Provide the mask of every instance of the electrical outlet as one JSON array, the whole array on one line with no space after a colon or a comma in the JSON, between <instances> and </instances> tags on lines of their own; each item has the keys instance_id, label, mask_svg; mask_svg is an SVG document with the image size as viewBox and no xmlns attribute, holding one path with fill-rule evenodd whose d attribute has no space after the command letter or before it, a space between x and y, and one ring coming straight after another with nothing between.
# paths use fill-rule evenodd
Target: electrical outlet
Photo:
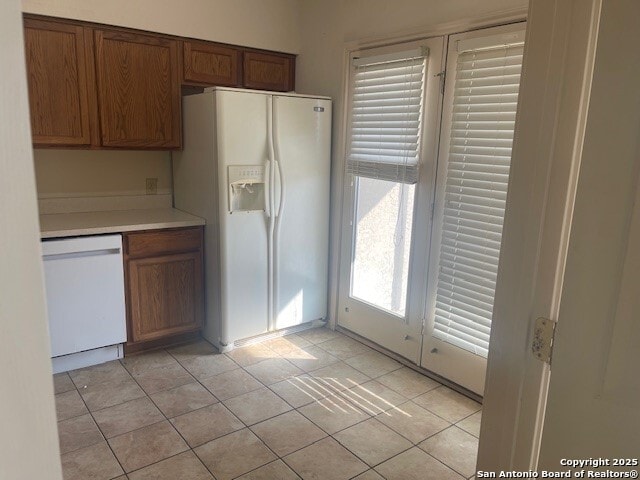
<instances>
[{"instance_id":1,"label":"electrical outlet","mask_svg":"<svg viewBox=\"0 0 640 480\"><path fill-rule=\"evenodd\" d=\"M156 178L146 178L146 194L149 195L156 195L157 193L157 187L158 179Z\"/></svg>"}]
</instances>

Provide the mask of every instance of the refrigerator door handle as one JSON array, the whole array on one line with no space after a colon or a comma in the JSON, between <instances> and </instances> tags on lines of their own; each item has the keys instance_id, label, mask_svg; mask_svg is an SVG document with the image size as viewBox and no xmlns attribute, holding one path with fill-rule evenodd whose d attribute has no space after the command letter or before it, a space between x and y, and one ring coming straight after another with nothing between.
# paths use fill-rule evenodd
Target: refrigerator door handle
<instances>
[{"instance_id":1,"label":"refrigerator door handle","mask_svg":"<svg viewBox=\"0 0 640 480\"><path fill-rule=\"evenodd\" d=\"M278 197L278 203L277 208L274 204L274 213L275 217L279 217L281 215L282 211L285 201L285 188L283 175L281 165L279 161L274 161L275 165L274 169L277 174L279 196Z\"/></svg>"},{"instance_id":2,"label":"refrigerator door handle","mask_svg":"<svg viewBox=\"0 0 640 480\"><path fill-rule=\"evenodd\" d=\"M267 159L265 163L264 180L264 193L265 213L268 218L271 217L270 198L270 190L271 186L270 182L271 168L271 161Z\"/></svg>"}]
</instances>

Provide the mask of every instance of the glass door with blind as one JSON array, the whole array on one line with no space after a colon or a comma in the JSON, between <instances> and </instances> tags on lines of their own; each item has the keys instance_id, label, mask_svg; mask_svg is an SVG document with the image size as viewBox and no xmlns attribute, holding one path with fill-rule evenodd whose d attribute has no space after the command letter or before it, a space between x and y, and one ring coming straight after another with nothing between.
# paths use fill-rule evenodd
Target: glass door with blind
<instances>
[{"instance_id":1,"label":"glass door with blind","mask_svg":"<svg viewBox=\"0 0 640 480\"><path fill-rule=\"evenodd\" d=\"M345 185L343 211L341 266L338 324L379 344L415 362L420 358L426 280L423 267L427 258L431 218L428 214L435 189L435 163L441 105L441 72L443 68L444 39L439 37L422 41L354 52L350 59Z\"/></svg>"},{"instance_id":2,"label":"glass door with blind","mask_svg":"<svg viewBox=\"0 0 640 480\"><path fill-rule=\"evenodd\" d=\"M422 366L478 394L483 394L494 297L508 182L523 50L525 25L521 23L460 34L449 37L437 181L426 304L425 331L421 362Z\"/></svg>"}]
</instances>

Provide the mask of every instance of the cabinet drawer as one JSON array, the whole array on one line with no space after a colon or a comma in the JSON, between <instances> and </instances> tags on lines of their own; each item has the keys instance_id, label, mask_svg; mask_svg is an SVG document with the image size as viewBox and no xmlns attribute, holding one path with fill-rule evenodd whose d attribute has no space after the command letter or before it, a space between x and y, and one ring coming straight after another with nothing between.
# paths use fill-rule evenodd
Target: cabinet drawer
<instances>
[{"instance_id":1,"label":"cabinet drawer","mask_svg":"<svg viewBox=\"0 0 640 480\"><path fill-rule=\"evenodd\" d=\"M200 250L202 243L202 231L201 227L172 230L168 230L126 234L125 246L127 257L147 257L156 255Z\"/></svg>"},{"instance_id":2,"label":"cabinet drawer","mask_svg":"<svg viewBox=\"0 0 640 480\"><path fill-rule=\"evenodd\" d=\"M241 51L237 49L206 42L185 41L183 44L183 73L184 83L190 84L210 86L220 85L221 86L239 86L239 62Z\"/></svg>"}]
</instances>

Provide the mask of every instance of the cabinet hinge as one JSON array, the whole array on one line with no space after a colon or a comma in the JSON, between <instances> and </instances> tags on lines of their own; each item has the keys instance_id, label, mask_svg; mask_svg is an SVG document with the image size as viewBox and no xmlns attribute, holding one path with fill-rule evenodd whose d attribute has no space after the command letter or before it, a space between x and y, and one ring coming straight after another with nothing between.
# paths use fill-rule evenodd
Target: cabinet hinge
<instances>
[{"instance_id":1,"label":"cabinet hinge","mask_svg":"<svg viewBox=\"0 0 640 480\"><path fill-rule=\"evenodd\" d=\"M531 347L534 356L545 363L551 364L554 339L556 322L543 317L539 317L535 321L532 343Z\"/></svg>"},{"instance_id":2,"label":"cabinet hinge","mask_svg":"<svg viewBox=\"0 0 640 480\"><path fill-rule=\"evenodd\" d=\"M433 221L434 216L435 204L436 203L432 202L430 208L430 221Z\"/></svg>"}]
</instances>

